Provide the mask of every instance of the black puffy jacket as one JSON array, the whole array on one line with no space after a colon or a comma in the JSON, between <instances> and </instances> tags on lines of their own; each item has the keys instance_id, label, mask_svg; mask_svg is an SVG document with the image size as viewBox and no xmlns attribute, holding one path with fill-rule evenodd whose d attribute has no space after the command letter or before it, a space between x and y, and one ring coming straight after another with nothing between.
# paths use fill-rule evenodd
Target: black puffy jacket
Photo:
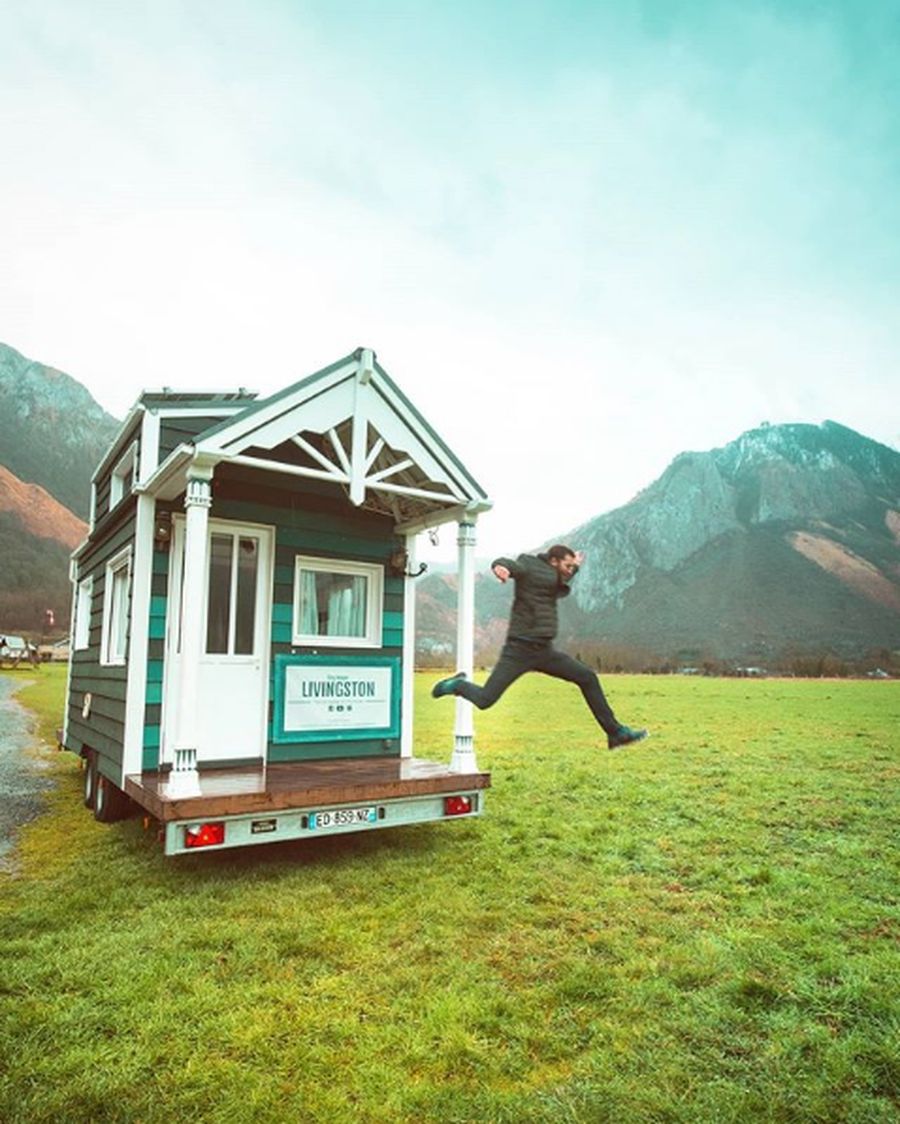
<instances>
[{"instance_id":1,"label":"black puffy jacket","mask_svg":"<svg viewBox=\"0 0 900 1124\"><path fill-rule=\"evenodd\" d=\"M494 560L491 568L500 565L508 569L515 582L515 595L509 623L508 636L537 640L551 640L555 637L558 625L557 600L570 594L569 586L557 569L551 565L546 554L534 555L520 554L516 560L501 557Z\"/></svg>"}]
</instances>

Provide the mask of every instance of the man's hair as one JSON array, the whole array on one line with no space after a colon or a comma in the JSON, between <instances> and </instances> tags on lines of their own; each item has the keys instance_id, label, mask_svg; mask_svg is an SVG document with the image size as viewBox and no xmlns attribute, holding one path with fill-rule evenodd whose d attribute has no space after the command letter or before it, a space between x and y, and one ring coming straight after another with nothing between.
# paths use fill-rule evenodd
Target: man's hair
<instances>
[{"instance_id":1,"label":"man's hair","mask_svg":"<svg viewBox=\"0 0 900 1124\"><path fill-rule=\"evenodd\" d=\"M575 551L568 546L561 544L556 544L549 548L547 552L547 558L560 561L570 556L575 556Z\"/></svg>"}]
</instances>

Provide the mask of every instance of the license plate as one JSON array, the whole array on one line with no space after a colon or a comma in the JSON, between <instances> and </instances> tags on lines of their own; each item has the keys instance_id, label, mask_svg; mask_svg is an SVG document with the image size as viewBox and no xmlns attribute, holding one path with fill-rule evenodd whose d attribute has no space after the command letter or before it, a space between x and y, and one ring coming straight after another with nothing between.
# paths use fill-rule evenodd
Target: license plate
<instances>
[{"instance_id":1,"label":"license plate","mask_svg":"<svg viewBox=\"0 0 900 1124\"><path fill-rule=\"evenodd\" d=\"M309 814L309 829L322 829L373 823L377 821L377 811L375 806L330 810Z\"/></svg>"}]
</instances>

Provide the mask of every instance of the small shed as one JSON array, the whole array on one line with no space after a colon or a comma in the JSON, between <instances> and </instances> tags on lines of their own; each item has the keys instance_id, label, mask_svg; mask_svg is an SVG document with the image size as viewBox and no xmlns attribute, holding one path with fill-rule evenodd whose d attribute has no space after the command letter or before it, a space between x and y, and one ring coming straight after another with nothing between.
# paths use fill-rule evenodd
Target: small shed
<instances>
[{"instance_id":1,"label":"small shed","mask_svg":"<svg viewBox=\"0 0 900 1124\"><path fill-rule=\"evenodd\" d=\"M73 555L72 647L63 744L85 759L85 800L100 820L118 819L135 802L164 824L167 853L438 819L480 814L489 777L476 766L471 706L458 699L449 765L419 755L413 741L416 539L421 532L447 522L458 524L459 572L458 667L472 671L476 518L491 506L485 492L375 359L374 351L364 348L264 399L242 389L230 392L148 391L141 395L94 475L90 534Z\"/></svg>"},{"instance_id":2,"label":"small shed","mask_svg":"<svg viewBox=\"0 0 900 1124\"><path fill-rule=\"evenodd\" d=\"M0 634L0 667L14 669L23 665L34 666L38 663L38 651L36 647L21 636L8 634Z\"/></svg>"}]
</instances>

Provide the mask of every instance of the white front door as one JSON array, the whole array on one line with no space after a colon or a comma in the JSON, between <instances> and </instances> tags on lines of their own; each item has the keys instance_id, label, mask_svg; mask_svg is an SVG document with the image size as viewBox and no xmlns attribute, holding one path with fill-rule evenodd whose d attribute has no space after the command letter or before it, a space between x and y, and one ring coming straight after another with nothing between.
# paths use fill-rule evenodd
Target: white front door
<instances>
[{"instance_id":1,"label":"white front door","mask_svg":"<svg viewBox=\"0 0 900 1124\"><path fill-rule=\"evenodd\" d=\"M198 763L266 757L273 546L273 528L211 519L209 523L201 653L198 681ZM185 528L183 517L175 520L169 587L169 615L163 719L163 760L171 762L178 701L179 667L181 656L181 598Z\"/></svg>"}]
</instances>

